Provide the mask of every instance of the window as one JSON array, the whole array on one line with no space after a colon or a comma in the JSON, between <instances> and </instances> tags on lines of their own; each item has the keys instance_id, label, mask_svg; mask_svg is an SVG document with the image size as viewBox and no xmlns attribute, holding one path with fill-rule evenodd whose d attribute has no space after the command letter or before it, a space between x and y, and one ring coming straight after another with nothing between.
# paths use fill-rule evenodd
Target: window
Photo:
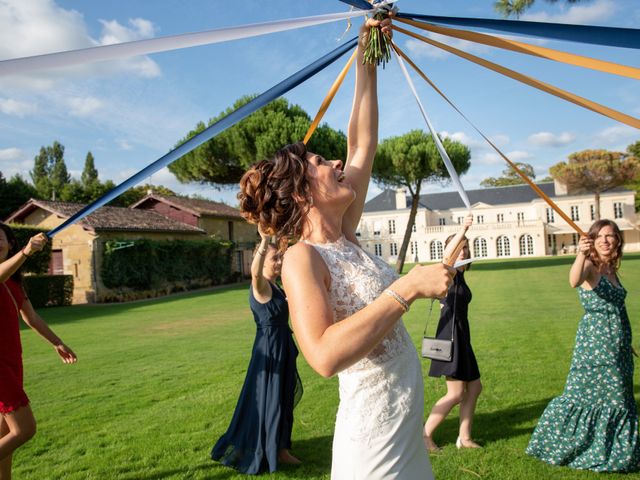
<instances>
[{"instance_id":1,"label":"window","mask_svg":"<svg viewBox=\"0 0 640 480\"><path fill-rule=\"evenodd\" d=\"M546 215L547 223L553 223L555 222L554 213L555 213L553 209L548 207L546 209Z\"/></svg>"},{"instance_id":2,"label":"window","mask_svg":"<svg viewBox=\"0 0 640 480\"><path fill-rule=\"evenodd\" d=\"M50 275L64 275L63 260L63 250L52 250L49 262L48 273Z\"/></svg>"},{"instance_id":3,"label":"window","mask_svg":"<svg viewBox=\"0 0 640 480\"><path fill-rule=\"evenodd\" d=\"M618 219L623 217L623 206L622 202L614 202L613 207L614 205L614 219Z\"/></svg>"},{"instance_id":4,"label":"window","mask_svg":"<svg viewBox=\"0 0 640 480\"><path fill-rule=\"evenodd\" d=\"M443 245L441 241L435 240L430 243L430 259L433 260L438 260L442 259L443 253Z\"/></svg>"},{"instance_id":5,"label":"window","mask_svg":"<svg viewBox=\"0 0 640 480\"><path fill-rule=\"evenodd\" d=\"M381 222L376 221L373 225L374 235L375 236L380 236L381 230Z\"/></svg>"},{"instance_id":6,"label":"window","mask_svg":"<svg viewBox=\"0 0 640 480\"><path fill-rule=\"evenodd\" d=\"M524 223L524 212L518 212L517 215L517 224Z\"/></svg>"},{"instance_id":7,"label":"window","mask_svg":"<svg viewBox=\"0 0 640 480\"><path fill-rule=\"evenodd\" d=\"M357 236L355 237L360 237L361 235L360 231L356 231L355 235Z\"/></svg>"},{"instance_id":8,"label":"window","mask_svg":"<svg viewBox=\"0 0 640 480\"><path fill-rule=\"evenodd\" d=\"M416 241L411 241L410 244L410 254L415 257L414 258L418 256L418 242Z\"/></svg>"},{"instance_id":9,"label":"window","mask_svg":"<svg viewBox=\"0 0 640 480\"><path fill-rule=\"evenodd\" d=\"M414 222L412 226L412 231L414 234L417 230L417 227L415 221Z\"/></svg>"},{"instance_id":10,"label":"window","mask_svg":"<svg viewBox=\"0 0 640 480\"><path fill-rule=\"evenodd\" d=\"M487 241L483 238L479 237L473 240L473 257L487 257Z\"/></svg>"},{"instance_id":11,"label":"window","mask_svg":"<svg viewBox=\"0 0 640 480\"><path fill-rule=\"evenodd\" d=\"M389 230L389 234L394 234L396 233L396 229L395 220L389 220L388 223Z\"/></svg>"},{"instance_id":12,"label":"window","mask_svg":"<svg viewBox=\"0 0 640 480\"><path fill-rule=\"evenodd\" d=\"M579 206L571 206L571 220L575 221L579 221Z\"/></svg>"},{"instance_id":13,"label":"window","mask_svg":"<svg viewBox=\"0 0 640 480\"><path fill-rule=\"evenodd\" d=\"M398 252L397 245L397 243L391 243L390 246L390 255L393 256L397 256Z\"/></svg>"},{"instance_id":14,"label":"window","mask_svg":"<svg viewBox=\"0 0 640 480\"><path fill-rule=\"evenodd\" d=\"M234 223L233 221L229 221L228 224L228 237L229 241L234 241Z\"/></svg>"},{"instance_id":15,"label":"window","mask_svg":"<svg viewBox=\"0 0 640 480\"><path fill-rule=\"evenodd\" d=\"M528 234L525 234L520 237L519 245L520 249L520 256L530 256L534 254L534 247L533 240L532 236Z\"/></svg>"},{"instance_id":16,"label":"window","mask_svg":"<svg viewBox=\"0 0 640 480\"><path fill-rule=\"evenodd\" d=\"M446 225L446 219L444 218L439 218L439 225L443 226Z\"/></svg>"},{"instance_id":17,"label":"window","mask_svg":"<svg viewBox=\"0 0 640 480\"><path fill-rule=\"evenodd\" d=\"M592 222L594 219L595 221L595 205L590 205L590 212Z\"/></svg>"},{"instance_id":18,"label":"window","mask_svg":"<svg viewBox=\"0 0 640 480\"><path fill-rule=\"evenodd\" d=\"M556 247L556 238L554 235L550 234L548 234L547 237L547 241L548 247L552 249Z\"/></svg>"},{"instance_id":19,"label":"window","mask_svg":"<svg viewBox=\"0 0 640 480\"><path fill-rule=\"evenodd\" d=\"M496 242L497 250L497 256L499 257L510 256L510 243L508 237L503 235L497 238Z\"/></svg>"},{"instance_id":20,"label":"window","mask_svg":"<svg viewBox=\"0 0 640 480\"><path fill-rule=\"evenodd\" d=\"M462 224L463 222L463 217L459 216L461 217L457 217L457 222L458 224Z\"/></svg>"},{"instance_id":21,"label":"window","mask_svg":"<svg viewBox=\"0 0 640 480\"><path fill-rule=\"evenodd\" d=\"M572 234L572 245L576 246L578 243L578 234Z\"/></svg>"},{"instance_id":22,"label":"window","mask_svg":"<svg viewBox=\"0 0 640 480\"><path fill-rule=\"evenodd\" d=\"M478 224L482 224L484 220L484 216L482 215L477 215L477 218L476 223Z\"/></svg>"},{"instance_id":23,"label":"window","mask_svg":"<svg viewBox=\"0 0 640 480\"><path fill-rule=\"evenodd\" d=\"M374 244L374 252L376 256L381 257L382 255L382 245L378 243Z\"/></svg>"},{"instance_id":24,"label":"window","mask_svg":"<svg viewBox=\"0 0 640 480\"><path fill-rule=\"evenodd\" d=\"M500 213L501 214L497 214L497 223L503 223L504 221L504 214Z\"/></svg>"}]
</instances>

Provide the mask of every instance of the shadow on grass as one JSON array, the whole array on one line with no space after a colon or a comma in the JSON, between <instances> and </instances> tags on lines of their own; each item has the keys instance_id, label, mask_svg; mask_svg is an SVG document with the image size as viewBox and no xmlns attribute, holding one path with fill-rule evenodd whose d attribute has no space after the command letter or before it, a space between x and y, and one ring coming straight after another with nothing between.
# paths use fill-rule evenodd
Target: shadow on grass
<instances>
[{"instance_id":1,"label":"shadow on grass","mask_svg":"<svg viewBox=\"0 0 640 480\"><path fill-rule=\"evenodd\" d=\"M328 436L299 440L295 440L291 452L303 461L302 465L283 465L278 468L277 473L278 478L290 478L295 479L313 477L318 477L330 474L331 462L331 453L332 437ZM125 480L158 480L172 477L181 478L191 478L195 473L199 473L201 477L210 480L222 480L242 477L253 478L242 474L232 468L224 466L219 463L205 459L202 463L194 466L146 473L131 473L127 476L120 476ZM260 478L266 478L270 474L264 473Z\"/></svg>"},{"instance_id":2,"label":"shadow on grass","mask_svg":"<svg viewBox=\"0 0 640 480\"><path fill-rule=\"evenodd\" d=\"M499 411L487 413L476 413L473 425L474 439L485 445L499 441L506 440L523 435L531 434L534 427L530 424L535 423L553 397L518 405ZM436 436L436 442L441 446L455 442L458 435L459 425L458 409L455 409L438 429Z\"/></svg>"}]
</instances>

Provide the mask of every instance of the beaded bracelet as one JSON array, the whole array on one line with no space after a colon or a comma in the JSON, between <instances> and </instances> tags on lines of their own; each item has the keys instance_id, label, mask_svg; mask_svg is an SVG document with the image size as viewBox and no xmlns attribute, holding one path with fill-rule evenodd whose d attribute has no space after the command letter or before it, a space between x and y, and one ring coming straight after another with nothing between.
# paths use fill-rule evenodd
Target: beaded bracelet
<instances>
[{"instance_id":1,"label":"beaded bracelet","mask_svg":"<svg viewBox=\"0 0 640 480\"><path fill-rule=\"evenodd\" d=\"M390 289L387 289L383 292L395 300L399 303L404 313L408 312L410 307L408 302L401 296L394 291Z\"/></svg>"}]
</instances>

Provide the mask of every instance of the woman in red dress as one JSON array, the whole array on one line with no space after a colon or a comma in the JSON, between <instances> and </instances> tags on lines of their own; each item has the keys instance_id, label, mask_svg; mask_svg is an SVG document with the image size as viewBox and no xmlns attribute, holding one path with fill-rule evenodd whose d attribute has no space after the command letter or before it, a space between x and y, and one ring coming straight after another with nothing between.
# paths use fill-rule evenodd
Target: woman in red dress
<instances>
[{"instance_id":1,"label":"woman in red dress","mask_svg":"<svg viewBox=\"0 0 640 480\"><path fill-rule=\"evenodd\" d=\"M22 353L19 328L19 317L53 346L64 363L75 363L77 358L73 351L62 342L35 311L24 291L21 283L20 268L26 259L43 248L47 241L45 234L39 234L31 238L26 246L20 249L12 230L6 225L0 222L0 480L11 479L11 465L13 452L35 435L36 423L29 405L29 400L23 389Z\"/></svg>"}]
</instances>

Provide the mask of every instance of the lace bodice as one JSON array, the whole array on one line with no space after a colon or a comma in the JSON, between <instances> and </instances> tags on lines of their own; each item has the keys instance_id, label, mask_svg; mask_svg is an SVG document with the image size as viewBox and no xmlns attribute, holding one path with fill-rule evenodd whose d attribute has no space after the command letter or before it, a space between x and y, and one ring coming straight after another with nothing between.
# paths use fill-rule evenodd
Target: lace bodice
<instances>
[{"instance_id":1,"label":"lace bodice","mask_svg":"<svg viewBox=\"0 0 640 480\"><path fill-rule=\"evenodd\" d=\"M422 380L420 364L416 350L403 323L400 319L381 342L365 357L339 373L340 393L340 404L336 421L351 438L365 441L375 437L388 428L393 419L401 418L411 409L416 400L416 393L422 394ZM311 244L322 257L327 265L331 278L329 294L334 316L334 322L342 321L372 303L399 276L382 259L371 256L361 248L342 237L337 242L322 244Z\"/></svg>"}]
</instances>

